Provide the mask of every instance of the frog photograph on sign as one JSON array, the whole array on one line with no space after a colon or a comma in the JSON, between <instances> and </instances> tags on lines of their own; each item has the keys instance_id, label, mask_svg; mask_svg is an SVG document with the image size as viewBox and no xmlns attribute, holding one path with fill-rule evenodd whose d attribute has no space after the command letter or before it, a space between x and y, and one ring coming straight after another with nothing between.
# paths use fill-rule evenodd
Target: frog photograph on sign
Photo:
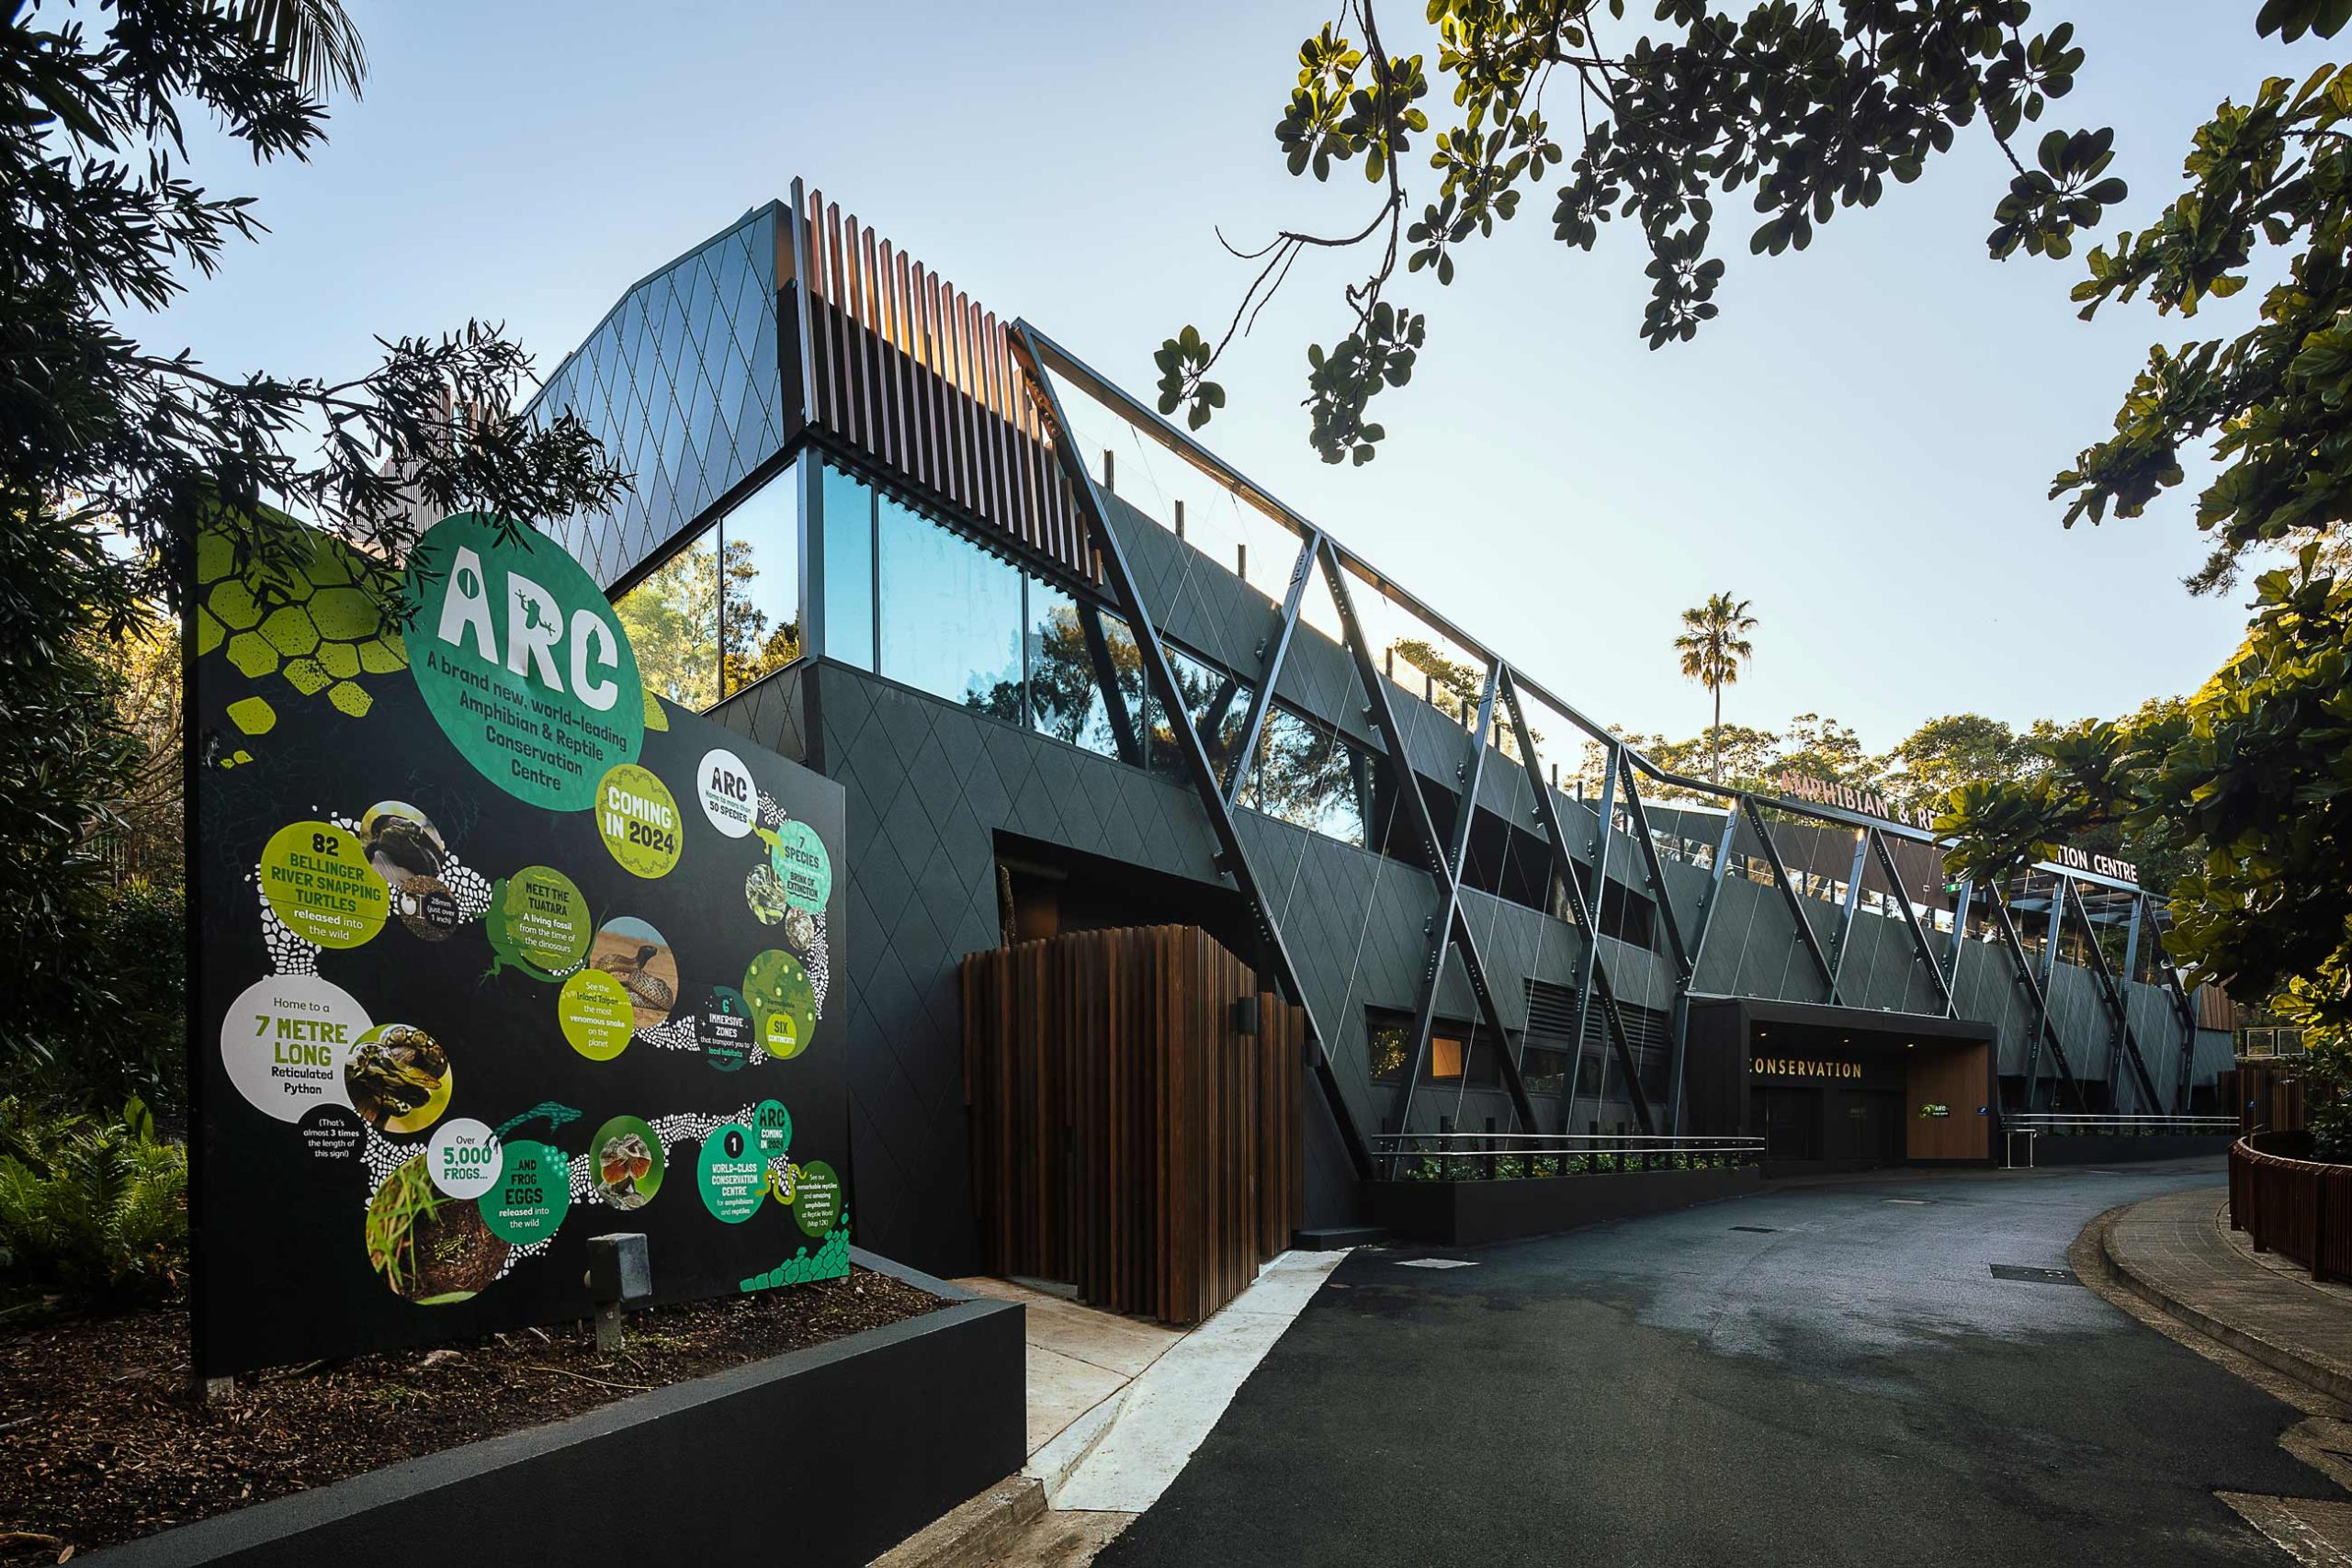
<instances>
[{"instance_id":1,"label":"frog photograph on sign","mask_svg":"<svg viewBox=\"0 0 2352 1568\"><path fill-rule=\"evenodd\" d=\"M196 1006L194 1176L202 1267L193 1300L198 1362L209 1376L582 1316L585 1239L619 1223L646 1235L660 1302L842 1277L848 1269L847 1097L838 958L842 801L838 786L643 690L627 630L593 579L551 538L459 513L426 533L407 567L410 618L339 700L281 669L247 668L217 645L197 654L191 730L240 740L201 749L194 783ZM231 553L203 551L204 592L229 590ZM321 538L309 554L334 578L338 547ZM677 1170L698 1195L668 1195Z\"/></svg>"}]
</instances>

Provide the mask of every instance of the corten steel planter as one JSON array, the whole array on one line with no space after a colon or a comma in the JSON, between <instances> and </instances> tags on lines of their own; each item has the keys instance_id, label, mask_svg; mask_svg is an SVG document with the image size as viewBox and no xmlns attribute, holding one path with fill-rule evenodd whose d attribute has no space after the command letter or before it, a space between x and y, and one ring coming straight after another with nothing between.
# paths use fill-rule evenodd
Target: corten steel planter
<instances>
[{"instance_id":1,"label":"corten steel planter","mask_svg":"<svg viewBox=\"0 0 2352 1568\"><path fill-rule=\"evenodd\" d=\"M2311 1139L2301 1133L2263 1133L2239 1139L2230 1149L2228 1164L2231 1224L2248 1234L2256 1251L2276 1251L2310 1269L2313 1279L2352 1279L2352 1165L2310 1159Z\"/></svg>"}]
</instances>

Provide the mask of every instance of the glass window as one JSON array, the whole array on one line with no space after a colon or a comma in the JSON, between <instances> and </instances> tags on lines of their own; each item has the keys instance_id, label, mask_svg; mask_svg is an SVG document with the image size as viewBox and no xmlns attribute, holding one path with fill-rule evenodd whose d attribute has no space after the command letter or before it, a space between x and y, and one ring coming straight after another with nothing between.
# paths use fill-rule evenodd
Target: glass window
<instances>
[{"instance_id":1,"label":"glass window","mask_svg":"<svg viewBox=\"0 0 2352 1568\"><path fill-rule=\"evenodd\" d=\"M1410 1035L1410 1022L1400 1015L1374 1014L1368 1019L1368 1057L1371 1075L1375 1081L1393 1081L1402 1077L1405 1069Z\"/></svg>"},{"instance_id":2,"label":"glass window","mask_svg":"<svg viewBox=\"0 0 2352 1568\"><path fill-rule=\"evenodd\" d=\"M1312 722L1279 703L1269 707L1256 761L1240 798L1241 803L1275 818L1360 847L1365 844L1371 794L1370 759L1330 728Z\"/></svg>"},{"instance_id":3,"label":"glass window","mask_svg":"<svg viewBox=\"0 0 2352 1568\"><path fill-rule=\"evenodd\" d=\"M1214 772L1221 784L1228 781L1234 755L1241 744L1251 692L1236 679L1164 643L1170 671ZM1181 776L1185 764L1176 737L1154 706L1149 766L1153 770Z\"/></svg>"},{"instance_id":4,"label":"glass window","mask_svg":"<svg viewBox=\"0 0 2352 1568\"><path fill-rule=\"evenodd\" d=\"M720 604L718 529L707 527L614 602L646 685L678 705L698 712L712 706L719 697L718 648Z\"/></svg>"},{"instance_id":5,"label":"glass window","mask_svg":"<svg viewBox=\"0 0 2352 1568\"><path fill-rule=\"evenodd\" d=\"M1602 1063L1598 1056L1587 1055L1580 1057L1577 1072L1576 1093L1578 1100L1589 1101L1600 1098Z\"/></svg>"},{"instance_id":6,"label":"glass window","mask_svg":"<svg viewBox=\"0 0 2352 1568\"><path fill-rule=\"evenodd\" d=\"M1523 1085L1532 1093L1556 1095L1564 1089L1567 1055L1560 1051L1528 1046L1524 1049L1520 1063Z\"/></svg>"},{"instance_id":7,"label":"glass window","mask_svg":"<svg viewBox=\"0 0 2352 1568\"><path fill-rule=\"evenodd\" d=\"M1430 1078L1441 1081L1459 1081L1464 1076L1464 1045L1461 1038L1433 1033L1430 1043Z\"/></svg>"},{"instance_id":8,"label":"glass window","mask_svg":"<svg viewBox=\"0 0 2352 1568\"><path fill-rule=\"evenodd\" d=\"M1022 578L1014 567L886 496L878 506L879 674L1016 722L1022 708Z\"/></svg>"},{"instance_id":9,"label":"glass window","mask_svg":"<svg viewBox=\"0 0 2352 1568\"><path fill-rule=\"evenodd\" d=\"M1141 763L1136 716L1143 712L1140 651L1121 618L1085 605L1045 582L1033 580L1027 583L1027 622L1024 638L1030 728L1039 733L1102 755ZM1117 695L1116 710L1105 698L1106 686Z\"/></svg>"},{"instance_id":10,"label":"glass window","mask_svg":"<svg viewBox=\"0 0 2352 1568\"><path fill-rule=\"evenodd\" d=\"M829 466L824 471L822 493L825 655L842 663L870 671L875 669L874 576L874 494L854 477Z\"/></svg>"},{"instance_id":11,"label":"glass window","mask_svg":"<svg viewBox=\"0 0 2352 1568\"><path fill-rule=\"evenodd\" d=\"M721 524L723 544L722 686L729 694L799 658L802 652L799 594L799 475L795 462L729 513Z\"/></svg>"}]
</instances>

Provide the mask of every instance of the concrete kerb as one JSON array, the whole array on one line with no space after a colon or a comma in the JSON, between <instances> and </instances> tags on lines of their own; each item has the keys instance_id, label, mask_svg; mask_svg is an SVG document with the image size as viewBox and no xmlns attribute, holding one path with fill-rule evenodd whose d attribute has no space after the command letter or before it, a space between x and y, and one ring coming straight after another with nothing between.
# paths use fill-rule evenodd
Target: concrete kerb
<instances>
[{"instance_id":1,"label":"concrete kerb","mask_svg":"<svg viewBox=\"0 0 2352 1568\"><path fill-rule=\"evenodd\" d=\"M2185 1300L2146 1270L2134 1270L2118 1255L2112 1240L2116 1225L2140 1205L2121 1205L2095 1217L2070 1250L2070 1261L2086 1283L2107 1282L2109 1300L2118 1289L2212 1342L2344 1406L2352 1406L2352 1370L2326 1356L2287 1343L2250 1324L2227 1321Z\"/></svg>"}]
</instances>

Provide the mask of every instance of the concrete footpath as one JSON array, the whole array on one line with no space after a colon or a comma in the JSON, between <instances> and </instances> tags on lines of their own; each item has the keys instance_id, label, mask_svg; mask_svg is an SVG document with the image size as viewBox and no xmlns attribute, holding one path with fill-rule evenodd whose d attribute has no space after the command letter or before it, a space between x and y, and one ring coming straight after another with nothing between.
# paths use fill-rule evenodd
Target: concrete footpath
<instances>
[{"instance_id":1,"label":"concrete footpath","mask_svg":"<svg viewBox=\"0 0 2352 1568\"><path fill-rule=\"evenodd\" d=\"M1343 1250L1285 1252L1263 1266L1252 1284L1208 1320L1187 1331L1099 1311L1029 1285L981 1278L957 1280L959 1286L1023 1306L1027 1346L1028 1461L1024 1468L877 1559L871 1568L1082 1568L1174 1482L1259 1363L1347 1255Z\"/></svg>"},{"instance_id":2,"label":"concrete footpath","mask_svg":"<svg viewBox=\"0 0 2352 1568\"><path fill-rule=\"evenodd\" d=\"M2307 1270L2274 1253L2256 1253L2247 1236L2228 1227L2226 1187L2216 1184L2154 1197L2103 1217L2094 1227L2101 1252L2120 1285L2241 1354L2335 1400L2352 1404L2352 1287L2312 1280Z\"/></svg>"}]
</instances>

